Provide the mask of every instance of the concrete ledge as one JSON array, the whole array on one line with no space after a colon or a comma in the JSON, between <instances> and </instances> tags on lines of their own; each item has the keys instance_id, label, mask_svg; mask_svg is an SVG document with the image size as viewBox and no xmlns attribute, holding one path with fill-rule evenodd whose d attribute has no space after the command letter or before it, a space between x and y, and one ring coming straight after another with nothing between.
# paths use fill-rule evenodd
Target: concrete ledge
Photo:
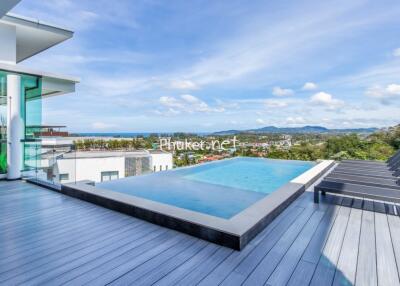
<instances>
[{"instance_id":1,"label":"concrete ledge","mask_svg":"<svg viewBox=\"0 0 400 286\"><path fill-rule=\"evenodd\" d=\"M280 188L233 217L229 219L225 219L197 212L192 211L161 203L126 194L98 188L82 183L62 185L60 192L64 194L84 200L110 209L136 217L153 223L189 234L236 250L241 250L278 215L299 196L304 192L306 188L314 182L328 170L333 161L322 161L311 169Z\"/></svg>"},{"instance_id":2,"label":"concrete ledge","mask_svg":"<svg viewBox=\"0 0 400 286\"><path fill-rule=\"evenodd\" d=\"M335 160L323 160L318 164L314 167L305 172L291 181L293 183L303 184L307 190L308 186L309 187L317 180L329 170L335 164Z\"/></svg>"}]
</instances>

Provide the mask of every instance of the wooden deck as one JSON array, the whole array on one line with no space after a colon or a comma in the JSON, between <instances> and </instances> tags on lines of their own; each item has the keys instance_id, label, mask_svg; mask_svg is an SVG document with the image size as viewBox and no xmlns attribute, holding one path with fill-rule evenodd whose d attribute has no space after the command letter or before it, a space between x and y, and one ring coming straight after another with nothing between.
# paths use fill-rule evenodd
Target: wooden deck
<instances>
[{"instance_id":1,"label":"wooden deck","mask_svg":"<svg viewBox=\"0 0 400 286\"><path fill-rule=\"evenodd\" d=\"M399 285L400 247L400 218L397 214L397 210L379 203L327 196L318 206L313 203L312 193L306 192L278 217L243 250L239 252L210 243L75 199L23 182L0 182L0 285L105 285L294 285Z\"/></svg>"}]
</instances>

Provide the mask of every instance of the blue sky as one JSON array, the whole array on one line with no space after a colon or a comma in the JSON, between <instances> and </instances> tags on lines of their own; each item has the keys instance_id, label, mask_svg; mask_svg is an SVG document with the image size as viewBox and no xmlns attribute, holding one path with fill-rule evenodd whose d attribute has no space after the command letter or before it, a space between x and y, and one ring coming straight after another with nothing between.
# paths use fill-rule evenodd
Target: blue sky
<instances>
[{"instance_id":1,"label":"blue sky","mask_svg":"<svg viewBox=\"0 0 400 286\"><path fill-rule=\"evenodd\" d=\"M386 126L400 123L400 4L397 0L275 1L215 1L193 0L189 1L75 0L42 1L38 0L23 0L12 12L67 27L75 31L74 38L23 63L27 66L82 78L75 94L51 98L44 101L44 124L66 124L71 131L82 132L206 131L254 128L268 125L285 126L320 125L335 128Z\"/></svg>"}]
</instances>

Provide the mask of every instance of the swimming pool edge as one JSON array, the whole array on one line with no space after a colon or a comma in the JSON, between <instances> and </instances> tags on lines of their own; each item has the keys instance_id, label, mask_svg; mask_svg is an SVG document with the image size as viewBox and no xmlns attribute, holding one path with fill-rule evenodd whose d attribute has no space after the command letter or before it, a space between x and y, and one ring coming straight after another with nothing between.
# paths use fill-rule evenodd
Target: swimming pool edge
<instances>
[{"instance_id":1,"label":"swimming pool edge","mask_svg":"<svg viewBox=\"0 0 400 286\"><path fill-rule=\"evenodd\" d=\"M63 184L58 192L77 198L132 216L206 240L215 243L237 250L241 250L260 232L269 224L313 183L325 173L335 162L325 159L306 172L308 176L301 175L283 186L275 192L254 204L230 219L224 219L164 204L129 195L101 189L85 184ZM312 173L308 171L315 169Z\"/></svg>"}]
</instances>

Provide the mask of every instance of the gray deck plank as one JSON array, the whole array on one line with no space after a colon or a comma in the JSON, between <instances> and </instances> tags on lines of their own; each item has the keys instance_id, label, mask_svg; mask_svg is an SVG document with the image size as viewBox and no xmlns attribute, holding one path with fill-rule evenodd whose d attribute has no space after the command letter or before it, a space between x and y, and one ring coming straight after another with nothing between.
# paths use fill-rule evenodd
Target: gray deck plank
<instances>
[{"instance_id":1,"label":"gray deck plank","mask_svg":"<svg viewBox=\"0 0 400 286\"><path fill-rule=\"evenodd\" d=\"M388 219L389 227L391 235L393 247L397 265L398 273L400 273L400 218L397 216L392 215L388 215L387 217Z\"/></svg>"},{"instance_id":2,"label":"gray deck plank","mask_svg":"<svg viewBox=\"0 0 400 286\"><path fill-rule=\"evenodd\" d=\"M361 228L357 266L355 285L360 286L376 286L377 284L376 252L375 233L375 224L374 213L369 211L363 211L362 216Z\"/></svg>"},{"instance_id":3,"label":"gray deck plank","mask_svg":"<svg viewBox=\"0 0 400 286\"><path fill-rule=\"evenodd\" d=\"M109 285L122 285L120 284L128 285L134 281L147 274L157 269L158 267L167 262L171 259L176 259L174 258L199 241L198 239L186 239L179 243L175 246L170 248L158 255L150 259L144 263L133 269L125 273L110 283Z\"/></svg>"},{"instance_id":4,"label":"gray deck plank","mask_svg":"<svg viewBox=\"0 0 400 286\"><path fill-rule=\"evenodd\" d=\"M316 211L313 209L307 209L299 216L295 223L290 226L284 234L280 237L278 241L271 249L268 253L260 262L251 272L249 276L245 277L244 285L258 285L263 284L272 272L281 259L308 221L313 218L313 215ZM319 219L319 216L316 217Z\"/></svg>"},{"instance_id":5,"label":"gray deck plank","mask_svg":"<svg viewBox=\"0 0 400 286\"><path fill-rule=\"evenodd\" d=\"M105 248L99 249L90 253L89 255L70 261L62 270L56 269L47 277L43 277L40 279L48 284L68 284L73 285L85 283L94 279L105 272L101 269L107 269L108 265L113 262L114 258L117 262L123 254L130 254L134 257L144 252L154 246L154 243L159 243L163 241L163 234L166 233L166 230L160 232L155 229L144 228L131 232L130 237L118 237L116 240L115 245L110 245Z\"/></svg>"},{"instance_id":6,"label":"gray deck plank","mask_svg":"<svg viewBox=\"0 0 400 286\"><path fill-rule=\"evenodd\" d=\"M15 262L3 269L0 277L0 281L4 281L13 277L15 277L14 281L33 278L44 273L50 273L50 270L55 269L57 265L66 269L66 264L82 256L86 256L90 253L94 252L99 249L103 250L108 246L115 246L117 241L130 234L128 230L135 226L129 225L124 227L119 224L117 224L111 228L106 228L82 237L82 243L78 243L70 247L63 249L50 249L38 258L35 257L18 260L19 264Z\"/></svg>"},{"instance_id":7,"label":"gray deck plank","mask_svg":"<svg viewBox=\"0 0 400 286\"><path fill-rule=\"evenodd\" d=\"M246 246L246 248L239 252L238 251L234 252L225 260L221 263L206 277L198 284L205 286L212 284L218 284L222 282L229 274L235 268L239 265L239 263L249 255L258 244L262 243L263 240L267 238L270 233L275 230L276 227L281 224L288 224L296 218L298 214L297 212L294 212L294 208L298 208L299 204L294 204L290 206L279 216L269 225L252 241ZM302 200L307 197L303 195L304 196L298 199ZM304 207L308 207L305 204Z\"/></svg>"},{"instance_id":8,"label":"gray deck plank","mask_svg":"<svg viewBox=\"0 0 400 286\"><path fill-rule=\"evenodd\" d=\"M329 236L331 230L334 224L338 214L341 207L337 205L334 205L332 215L324 218L322 224L320 224L307 248L301 259L314 264L317 265Z\"/></svg>"},{"instance_id":9,"label":"gray deck plank","mask_svg":"<svg viewBox=\"0 0 400 286\"><path fill-rule=\"evenodd\" d=\"M387 219L387 215L380 213L375 213L375 230L376 240L377 262L378 286L389 285L395 286L400 285L397 267L392 242L391 236Z\"/></svg>"},{"instance_id":10,"label":"gray deck plank","mask_svg":"<svg viewBox=\"0 0 400 286\"><path fill-rule=\"evenodd\" d=\"M202 240L200 240L194 244L177 255L174 258L152 270L151 272L146 273L140 277L136 280L132 279L128 285L151 285L155 283L159 280L166 276L173 271L178 268L187 261L193 257L208 245L208 243ZM120 285L118 282L114 285Z\"/></svg>"},{"instance_id":11,"label":"gray deck plank","mask_svg":"<svg viewBox=\"0 0 400 286\"><path fill-rule=\"evenodd\" d=\"M334 277L335 271L343 241L350 213L350 208L345 207L341 207L338 215L330 232L329 237L326 243L322 254L319 261L316 269L312 278L310 285L331 285Z\"/></svg>"},{"instance_id":12,"label":"gray deck plank","mask_svg":"<svg viewBox=\"0 0 400 286\"><path fill-rule=\"evenodd\" d=\"M82 214L90 214L91 209L99 213L102 213L97 209L92 207L86 208L74 206L75 207L68 206L67 205L65 209L61 209L56 212L52 212L44 214L44 216L36 217L33 221L21 222L15 225L6 226L1 230L0 234L8 237L12 234L12 238L15 242L19 237L26 238L26 234L32 234L38 231L49 230L57 230L57 228L60 228L70 222L76 222L76 220L83 219Z\"/></svg>"},{"instance_id":13,"label":"gray deck plank","mask_svg":"<svg viewBox=\"0 0 400 286\"><path fill-rule=\"evenodd\" d=\"M267 281L267 285L286 285L299 262L306 248L309 244L317 228L324 217L330 217L333 211L333 207L324 212L320 211L315 212L313 216L301 232L289 249L272 274Z\"/></svg>"},{"instance_id":14,"label":"gray deck plank","mask_svg":"<svg viewBox=\"0 0 400 286\"><path fill-rule=\"evenodd\" d=\"M211 256L218 250L219 246L213 244L209 244L184 263L154 283L153 285L174 285L199 265L201 265Z\"/></svg>"},{"instance_id":15,"label":"gray deck plank","mask_svg":"<svg viewBox=\"0 0 400 286\"><path fill-rule=\"evenodd\" d=\"M33 285L102 285L109 283L116 285L238 285L244 282L253 285L307 285L311 282L324 284L387 285L399 285L400 243L396 242L400 234L400 218L384 204L328 195L321 198L321 204L313 204L312 193L307 192L297 199L267 227L242 251L235 251L115 212L36 186L20 182L0 182L0 251L0 285L28 284ZM319 281L316 276L325 276Z\"/></svg>"},{"instance_id":16,"label":"gray deck plank","mask_svg":"<svg viewBox=\"0 0 400 286\"><path fill-rule=\"evenodd\" d=\"M293 223L297 222L299 218L304 219L304 215L306 217L310 216L312 212L309 211L305 213L305 210L301 208L295 208L293 213L296 215L288 221L288 224L281 224L275 228L273 232L258 245L253 249L249 255L239 263L235 269L226 277L222 283L222 285L228 285L241 284L248 276L279 240L281 237L288 229Z\"/></svg>"},{"instance_id":17,"label":"gray deck plank","mask_svg":"<svg viewBox=\"0 0 400 286\"><path fill-rule=\"evenodd\" d=\"M314 263L311 263L304 260L300 260L291 276L289 282L288 280L287 286L298 286L309 285L310 282L313 274L315 270L316 266Z\"/></svg>"},{"instance_id":18,"label":"gray deck plank","mask_svg":"<svg viewBox=\"0 0 400 286\"><path fill-rule=\"evenodd\" d=\"M319 260L323 252L324 247L329 237L330 231L333 226L341 207L337 205L333 205L329 214L324 217L319 225L306 249L301 258L288 283L288 285L298 285L298 283L303 283L299 285L308 285L310 282Z\"/></svg>"},{"instance_id":19,"label":"gray deck plank","mask_svg":"<svg viewBox=\"0 0 400 286\"><path fill-rule=\"evenodd\" d=\"M216 267L220 263L226 259L233 251L233 250L225 247L221 247L201 265L197 267L191 272L176 284L177 285L185 286L186 285L196 285Z\"/></svg>"},{"instance_id":20,"label":"gray deck plank","mask_svg":"<svg viewBox=\"0 0 400 286\"><path fill-rule=\"evenodd\" d=\"M113 217L108 219L105 217L100 216L99 218L103 220L101 225L93 225L93 220L90 221L80 226L76 231L72 227L68 236L63 235L60 239L56 240L52 237L48 239L41 240L38 244L33 243L26 245L26 248L18 248L18 252L13 250L13 255L4 258L0 263L0 274L6 268L10 269L14 266L15 267L35 261L36 262L46 255L46 258L55 253L68 249L68 251L72 251L73 247L92 240L98 235L100 231L106 227L111 227L107 229L110 231L118 227L122 228L127 223L129 223L128 228L132 227L133 228L138 227L143 223L141 222L129 221L129 218L123 218L123 220L118 220ZM92 228L87 228L88 223ZM107 225L108 222L111 225Z\"/></svg>"},{"instance_id":21,"label":"gray deck plank","mask_svg":"<svg viewBox=\"0 0 400 286\"><path fill-rule=\"evenodd\" d=\"M118 251L118 256L114 255L113 259L109 259L104 263L94 268L90 272L80 272L85 274L67 282L65 285L99 285L108 284L129 271L139 266L155 256L160 254L182 241L186 237L182 236L176 236L174 231L164 229L159 235L153 235L152 239L146 236L143 238L148 240L139 246L134 242L134 247L127 245L126 244L122 251ZM75 269L82 271L82 270L78 264L76 264ZM111 255L114 250L106 252ZM93 261L97 258L94 257L90 259Z\"/></svg>"},{"instance_id":22,"label":"gray deck plank","mask_svg":"<svg viewBox=\"0 0 400 286\"><path fill-rule=\"evenodd\" d=\"M49 232L46 232L47 227L40 226L35 230L30 230L27 235L21 235L16 238L10 239L7 235L8 243L4 243L0 248L4 256L4 258L22 251L26 248L33 249L39 245L44 245L45 243L66 234L71 234L74 229L81 224L84 225L89 221L94 228L98 226L95 222L99 219L103 219L102 224L106 224L107 222L116 223L122 220L132 219L126 216L120 216L116 213L112 214L107 212L105 213L95 208L93 213L89 211L83 214L86 216L81 215L77 218L71 218L72 220L67 223L60 224L60 227L54 228L48 228ZM65 216L69 216L66 212Z\"/></svg>"},{"instance_id":23,"label":"gray deck plank","mask_svg":"<svg viewBox=\"0 0 400 286\"><path fill-rule=\"evenodd\" d=\"M361 226L362 210L354 208L351 211L341 251L334 278L333 285L354 285L355 280L357 263L358 255L359 237L360 237Z\"/></svg>"}]
</instances>

